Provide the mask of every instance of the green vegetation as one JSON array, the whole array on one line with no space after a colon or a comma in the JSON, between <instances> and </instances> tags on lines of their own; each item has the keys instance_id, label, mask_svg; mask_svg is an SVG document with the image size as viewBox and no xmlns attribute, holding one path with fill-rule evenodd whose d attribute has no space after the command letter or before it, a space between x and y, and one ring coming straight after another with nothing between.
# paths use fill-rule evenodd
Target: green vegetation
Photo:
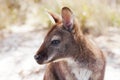
<instances>
[{"instance_id":1,"label":"green vegetation","mask_svg":"<svg viewBox=\"0 0 120 80\"><path fill-rule=\"evenodd\" d=\"M75 1L67 0L53 0L55 1L47 0L1 0L0 3L0 28L10 28L10 25L21 25L28 24L35 27L40 27L40 26L44 28L44 27L48 27L52 24L45 10L48 10L55 13L60 14L60 10L63 6L67 6L71 8L74 12L76 16L79 20L80 24L81 22L81 27L84 31L88 31L88 29L93 29L97 32L99 32L106 28L107 27L111 26L114 27L120 27L120 1L118 0L73 0Z\"/></svg>"}]
</instances>

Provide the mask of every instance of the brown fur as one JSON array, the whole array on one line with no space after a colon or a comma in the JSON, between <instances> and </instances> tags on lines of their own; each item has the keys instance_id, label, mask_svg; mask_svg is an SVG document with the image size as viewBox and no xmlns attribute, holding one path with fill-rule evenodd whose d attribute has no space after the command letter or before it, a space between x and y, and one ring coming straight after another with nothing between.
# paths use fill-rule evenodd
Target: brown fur
<instances>
[{"instance_id":1,"label":"brown fur","mask_svg":"<svg viewBox=\"0 0 120 80\"><path fill-rule=\"evenodd\" d=\"M45 64L43 63L53 62L51 63L50 63L45 73L44 80L77 80L76 76L75 76L70 67L70 66L67 61L64 61L52 62L58 59L65 58L70 58L74 60L77 65L77 68L84 68L89 70L93 72L92 73L90 77L89 76L89 80L102 80L104 79L105 65L105 58L101 50L94 45L86 36L84 36L76 19L73 19L73 15L71 10L70 9L65 7L65 8L62 9L62 14L63 22L60 20L54 18L58 18L53 16L53 13L52 15L56 23L56 19L58 21L60 21L54 25L50 30L45 38L45 39L42 45L38 51L35 57L35 58L39 64ZM54 36L55 38L56 39L62 41L56 46L51 45L51 41ZM52 56L52 60L51 58Z\"/></svg>"},{"instance_id":2,"label":"brown fur","mask_svg":"<svg viewBox=\"0 0 120 80\"><path fill-rule=\"evenodd\" d=\"M70 71L68 67L66 62L64 61L60 61L58 62L54 62L50 63L46 71L44 78L44 80L76 80L74 76Z\"/></svg>"}]
</instances>

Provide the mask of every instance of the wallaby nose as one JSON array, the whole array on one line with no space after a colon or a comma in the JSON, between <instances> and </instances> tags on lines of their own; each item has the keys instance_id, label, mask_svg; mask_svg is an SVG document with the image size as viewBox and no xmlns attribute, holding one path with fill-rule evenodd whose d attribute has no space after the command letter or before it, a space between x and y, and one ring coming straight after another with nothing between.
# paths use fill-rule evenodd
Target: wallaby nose
<instances>
[{"instance_id":1,"label":"wallaby nose","mask_svg":"<svg viewBox=\"0 0 120 80\"><path fill-rule=\"evenodd\" d=\"M35 60L39 60L39 55L35 55L34 58Z\"/></svg>"}]
</instances>

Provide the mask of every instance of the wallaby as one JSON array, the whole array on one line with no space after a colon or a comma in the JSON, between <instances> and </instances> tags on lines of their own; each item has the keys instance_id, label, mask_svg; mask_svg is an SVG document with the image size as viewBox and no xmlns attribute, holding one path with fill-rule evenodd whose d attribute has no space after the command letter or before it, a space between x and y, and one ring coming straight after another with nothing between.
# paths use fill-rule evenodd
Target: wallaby
<instances>
[{"instance_id":1,"label":"wallaby","mask_svg":"<svg viewBox=\"0 0 120 80\"><path fill-rule=\"evenodd\" d=\"M50 30L46 36L44 41L34 57L38 64L42 64L49 63L49 64L46 71L45 70L44 80L104 80L105 64L105 58L101 50L94 45L82 32L78 23L74 16L72 11L67 7L63 7L61 11L61 18L54 14L49 12L49 13L53 18L55 22L55 24Z\"/></svg>"}]
</instances>

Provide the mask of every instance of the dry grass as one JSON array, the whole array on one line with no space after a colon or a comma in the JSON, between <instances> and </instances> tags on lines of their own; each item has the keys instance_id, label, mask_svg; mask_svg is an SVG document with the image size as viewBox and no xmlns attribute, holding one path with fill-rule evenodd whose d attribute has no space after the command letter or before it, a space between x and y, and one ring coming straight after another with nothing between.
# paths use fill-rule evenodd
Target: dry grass
<instances>
[{"instance_id":1,"label":"dry grass","mask_svg":"<svg viewBox=\"0 0 120 80\"><path fill-rule=\"evenodd\" d=\"M49 27L51 24L51 22L48 16L45 11L46 9L50 11L55 13L60 14L60 11L63 6L67 6L71 8L74 12L76 16L81 24L81 27L83 30L84 31L94 30L95 34L98 33L99 33L104 30L108 27L110 26L115 27L120 27L120 8L119 10L120 5L120 1L118 0L73 0L75 1L67 0L56 0L52 1L48 0L12 0L0 0L0 20L0 28L6 27L9 28L11 28L8 26L16 24L19 25L28 24L32 26L38 27L43 26Z\"/></svg>"}]
</instances>

